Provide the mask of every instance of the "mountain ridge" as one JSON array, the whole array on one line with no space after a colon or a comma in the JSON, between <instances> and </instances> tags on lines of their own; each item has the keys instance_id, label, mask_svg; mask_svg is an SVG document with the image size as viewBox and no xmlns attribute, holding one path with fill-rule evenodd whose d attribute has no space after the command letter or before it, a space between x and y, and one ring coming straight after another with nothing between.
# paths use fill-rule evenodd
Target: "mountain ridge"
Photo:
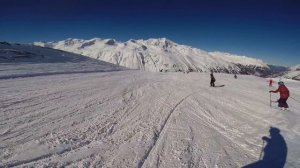
<instances>
[{"instance_id":1,"label":"mountain ridge","mask_svg":"<svg viewBox=\"0 0 300 168\"><path fill-rule=\"evenodd\" d=\"M178 44L166 38L151 38L147 40L139 39L137 40L133 39L123 42L118 41L114 39L110 39L94 38L87 40L73 38L69 38L65 40L48 42L34 42L33 44L38 46L54 48L83 55L133 69L138 69L155 72L184 72L188 71L207 72L212 71L219 72L243 74L254 74L260 76L262 76L270 74L272 70L269 66L260 59L237 55L218 51L212 52L208 52L204 50L185 45Z\"/></svg>"}]
</instances>

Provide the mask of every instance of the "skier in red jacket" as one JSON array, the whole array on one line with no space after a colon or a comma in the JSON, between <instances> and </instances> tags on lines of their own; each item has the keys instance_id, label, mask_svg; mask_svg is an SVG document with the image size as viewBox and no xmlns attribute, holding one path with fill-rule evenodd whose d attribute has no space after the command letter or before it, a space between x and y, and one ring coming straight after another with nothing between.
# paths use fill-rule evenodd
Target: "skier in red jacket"
<instances>
[{"instance_id":1,"label":"skier in red jacket","mask_svg":"<svg viewBox=\"0 0 300 168\"><path fill-rule=\"evenodd\" d=\"M289 96L289 91L282 81L279 81L278 84L279 86L277 90L273 91L269 91L270 93L273 92L271 93L275 93L279 92L280 93L280 97L278 101L277 100L278 104L278 108L279 107L283 110L287 110L288 108L288 104L286 102Z\"/></svg>"}]
</instances>

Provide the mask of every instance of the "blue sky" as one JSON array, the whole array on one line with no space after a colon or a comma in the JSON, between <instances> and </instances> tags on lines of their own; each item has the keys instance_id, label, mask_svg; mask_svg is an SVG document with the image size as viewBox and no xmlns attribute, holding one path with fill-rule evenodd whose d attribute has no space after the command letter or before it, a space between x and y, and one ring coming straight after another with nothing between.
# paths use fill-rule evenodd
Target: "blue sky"
<instances>
[{"instance_id":1,"label":"blue sky","mask_svg":"<svg viewBox=\"0 0 300 168\"><path fill-rule=\"evenodd\" d=\"M300 64L300 1L295 0L204 0L114 0L4 0L0 0L0 41L4 41L24 43L29 43L35 41L51 41L60 40L71 37L87 39L95 37L106 38L112 38L122 41L126 41L130 39L143 39L165 37L178 43L188 45L210 51L222 51L259 58L268 63L288 66Z\"/></svg>"}]
</instances>

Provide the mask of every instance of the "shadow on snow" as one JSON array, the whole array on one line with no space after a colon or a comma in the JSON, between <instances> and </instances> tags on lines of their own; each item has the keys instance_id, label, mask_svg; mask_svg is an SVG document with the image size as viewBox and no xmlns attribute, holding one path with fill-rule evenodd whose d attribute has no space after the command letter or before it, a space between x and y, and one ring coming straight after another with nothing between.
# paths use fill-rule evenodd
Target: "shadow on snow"
<instances>
[{"instance_id":1,"label":"shadow on snow","mask_svg":"<svg viewBox=\"0 0 300 168\"><path fill-rule=\"evenodd\" d=\"M288 151L286 143L283 137L280 133L280 129L273 127L271 127L269 131L270 133L270 138L268 137L262 137L264 145L265 144L266 144L263 148L261 152L260 160L258 161L245 166L242 168L283 168L286 162L287 155L287 151ZM263 158L262 156L263 153Z\"/></svg>"}]
</instances>

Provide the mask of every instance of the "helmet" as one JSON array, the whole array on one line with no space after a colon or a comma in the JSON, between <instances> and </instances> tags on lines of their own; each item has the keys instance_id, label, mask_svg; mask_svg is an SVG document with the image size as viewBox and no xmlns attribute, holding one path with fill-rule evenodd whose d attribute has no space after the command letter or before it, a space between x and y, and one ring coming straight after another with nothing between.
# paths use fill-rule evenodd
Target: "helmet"
<instances>
[{"instance_id":1,"label":"helmet","mask_svg":"<svg viewBox=\"0 0 300 168\"><path fill-rule=\"evenodd\" d=\"M278 85L284 85L284 84L281 80L280 82L279 80Z\"/></svg>"}]
</instances>

